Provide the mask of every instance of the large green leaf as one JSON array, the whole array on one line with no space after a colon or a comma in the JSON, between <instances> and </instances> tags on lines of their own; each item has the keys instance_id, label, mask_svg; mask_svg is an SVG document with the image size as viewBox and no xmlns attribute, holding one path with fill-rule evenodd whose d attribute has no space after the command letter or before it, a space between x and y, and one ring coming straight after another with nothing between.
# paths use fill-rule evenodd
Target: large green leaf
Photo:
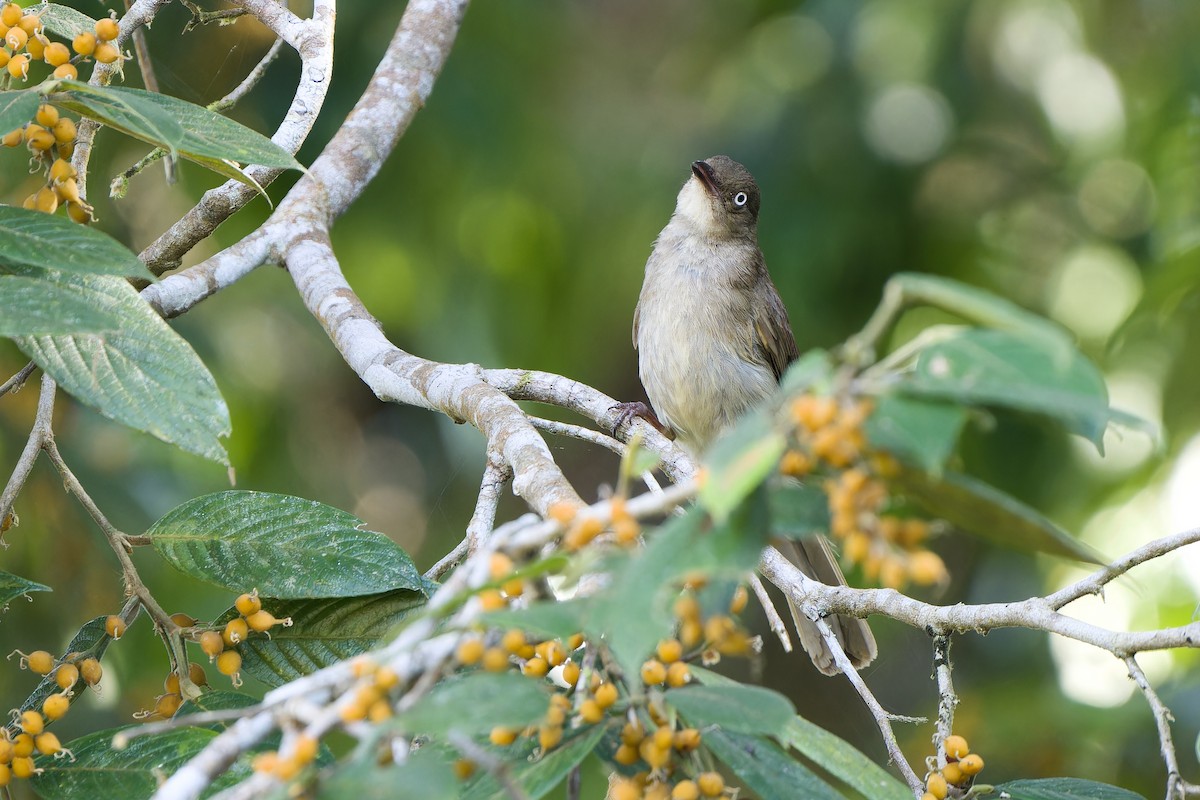
<instances>
[{"instance_id":1,"label":"large green leaf","mask_svg":"<svg viewBox=\"0 0 1200 800\"><path fill-rule=\"evenodd\" d=\"M919 469L904 467L892 480L893 485L928 511L930 515L947 521L964 531L1009 547L1049 553L1097 563L1104 563L1103 559L1091 549L1035 510L993 487L967 475L948 471L939 476L932 476Z\"/></svg>"},{"instance_id":2,"label":"large green leaf","mask_svg":"<svg viewBox=\"0 0 1200 800\"><path fill-rule=\"evenodd\" d=\"M841 795L829 785L770 739L718 729L704 732L703 742L708 749L733 772L737 779L749 789L764 798L785 798L802 797L808 800L841 800Z\"/></svg>"},{"instance_id":3,"label":"large green leaf","mask_svg":"<svg viewBox=\"0 0 1200 800\"><path fill-rule=\"evenodd\" d=\"M822 488L812 483L799 484L790 482L779 486L770 486L769 493L770 529L773 534L790 539L798 539L821 533L828 533L830 526L830 515L828 497Z\"/></svg>"},{"instance_id":4,"label":"large green leaf","mask_svg":"<svg viewBox=\"0 0 1200 800\"><path fill-rule=\"evenodd\" d=\"M516 673L497 673L478 672L445 680L398 717L395 723L408 733L438 736L452 731L466 735L483 734L498 726L520 728L533 723L545 716L550 696L543 683Z\"/></svg>"},{"instance_id":5,"label":"large green leaf","mask_svg":"<svg viewBox=\"0 0 1200 800\"><path fill-rule=\"evenodd\" d=\"M122 329L114 334L89 334L17 337L16 344L65 390L112 419L217 462L227 464L228 458L218 439L230 432L229 412L213 378L192 348L122 279L104 276L63 275L62 280L90 293L99 308L123 319Z\"/></svg>"},{"instance_id":6,"label":"large green leaf","mask_svg":"<svg viewBox=\"0 0 1200 800\"><path fill-rule=\"evenodd\" d=\"M57 280L58 272L46 270L41 273L46 277L28 277L16 275L0 275L0 336L96 333L117 331L122 321L110 310L96 304L87 289L73 283Z\"/></svg>"},{"instance_id":7,"label":"large green leaf","mask_svg":"<svg viewBox=\"0 0 1200 800\"><path fill-rule=\"evenodd\" d=\"M62 216L0 204L0 264L21 265L87 275L112 275L153 280L153 276L132 251L106 233L94 228L77 224Z\"/></svg>"},{"instance_id":8,"label":"large green leaf","mask_svg":"<svg viewBox=\"0 0 1200 800\"><path fill-rule=\"evenodd\" d=\"M700 504L718 520L722 520L730 514L773 472L786 448L786 437L774 427L772 416L766 411L761 409L741 419L731 431L719 438L704 459L706 472L701 483L698 497Z\"/></svg>"},{"instance_id":9,"label":"large green leaf","mask_svg":"<svg viewBox=\"0 0 1200 800\"><path fill-rule=\"evenodd\" d=\"M95 20L87 15L69 7L53 3L48 3L38 8L40 19L46 30L69 41L74 39L79 33L89 33L94 31Z\"/></svg>"},{"instance_id":10,"label":"large green leaf","mask_svg":"<svg viewBox=\"0 0 1200 800\"><path fill-rule=\"evenodd\" d=\"M1012 781L995 787L998 796L1018 800L1146 800L1143 796L1122 788L1087 780L1071 778L1050 778Z\"/></svg>"},{"instance_id":11,"label":"large green leaf","mask_svg":"<svg viewBox=\"0 0 1200 800\"><path fill-rule=\"evenodd\" d=\"M98 119L128 134L201 163L214 160L288 169L303 168L292 155L263 135L213 111L168 95L124 87L98 87L76 81L60 81L60 91L51 96L54 102ZM163 125L161 120L169 120L173 127Z\"/></svg>"},{"instance_id":12,"label":"large green leaf","mask_svg":"<svg viewBox=\"0 0 1200 800\"><path fill-rule=\"evenodd\" d=\"M1087 438L1102 450L1104 432L1112 421L1147 430L1153 430L1145 421L1110 408L1103 378L1095 366L1076 350L1052 345L1041 339L1024 337L996 330L962 329L952 336L944 337L924 348L917 354L914 366L900 375L897 389L904 393L969 405L1000 406L1042 414L1059 420L1071 431Z\"/></svg>"},{"instance_id":13,"label":"large green leaf","mask_svg":"<svg viewBox=\"0 0 1200 800\"><path fill-rule=\"evenodd\" d=\"M507 775L516 784L522 788L529 800L536 800L546 795L562 782L572 770L584 760L596 747L605 733L605 727L596 724L535 761L524 759L508 763ZM463 800L508 800L512 797L505 788L501 786L491 774L481 771L471 781L459 796Z\"/></svg>"},{"instance_id":14,"label":"large green leaf","mask_svg":"<svg viewBox=\"0 0 1200 800\"><path fill-rule=\"evenodd\" d=\"M37 90L27 89L26 90L6 91L0 94L0 136L21 127L32 120L40 103L40 98Z\"/></svg>"},{"instance_id":15,"label":"large green leaf","mask_svg":"<svg viewBox=\"0 0 1200 800\"><path fill-rule=\"evenodd\" d=\"M372 594L398 589L424 591L425 585L412 561L403 550L383 534L363 529L364 522L337 508L293 496L249 491L225 491L195 498L177 506L152 525L147 532L157 552L181 572L237 592L257 588L262 595L277 598L345 597Z\"/></svg>"},{"instance_id":16,"label":"large green leaf","mask_svg":"<svg viewBox=\"0 0 1200 800\"><path fill-rule=\"evenodd\" d=\"M905 785L849 743L799 716L793 716L787 724L782 739L783 744L796 750L830 775L845 783L865 797L875 800L912 800L912 794ZM737 681L706 669L693 667L692 673L704 686L721 687L740 686Z\"/></svg>"},{"instance_id":17,"label":"large green leaf","mask_svg":"<svg viewBox=\"0 0 1200 800\"><path fill-rule=\"evenodd\" d=\"M262 605L277 617L292 617L292 627L273 627L269 636L253 635L238 646L243 658L243 671L272 686L277 686L378 646L395 626L411 613L424 606L425 596L407 589L361 597L284 601L264 598Z\"/></svg>"},{"instance_id":18,"label":"large green leaf","mask_svg":"<svg viewBox=\"0 0 1200 800\"><path fill-rule=\"evenodd\" d=\"M690 727L705 729L712 725L724 731L770 736L782 740L796 712L790 700L777 692L762 687L733 683L721 685L699 685L667 690L664 699L682 715Z\"/></svg>"},{"instance_id":19,"label":"large green leaf","mask_svg":"<svg viewBox=\"0 0 1200 800\"><path fill-rule=\"evenodd\" d=\"M81 800L85 798L120 798L124 800L139 800L151 797L161 784L162 777L172 773L188 760L196 755L218 735L214 730L188 727L130 739L123 749L113 748L113 737L123 728L98 731L67 743L75 758L39 757L36 765L44 771L30 780L34 789L43 800ZM211 795L246 778L251 770L243 758L214 781L204 795Z\"/></svg>"},{"instance_id":20,"label":"large green leaf","mask_svg":"<svg viewBox=\"0 0 1200 800\"><path fill-rule=\"evenodd\" d=\"M50 587L21 577L4 571L0 571L0 609L14 599L32 592L43 591L52 591Z\"/></svg>"},{"instance_id":21,"label":"large green leaf","mask_svg":"<svg viewBox=\"0 0 1200 800\"><path fill-rule=\"evenodd\" d=\"M888 393L877 398L874 409L865 424L866 436L873 448L885 451L921 467L928 472L936 474L943 469L956 444L967 418L967 411L960 405Z\"/></svg>"}]
</instances>

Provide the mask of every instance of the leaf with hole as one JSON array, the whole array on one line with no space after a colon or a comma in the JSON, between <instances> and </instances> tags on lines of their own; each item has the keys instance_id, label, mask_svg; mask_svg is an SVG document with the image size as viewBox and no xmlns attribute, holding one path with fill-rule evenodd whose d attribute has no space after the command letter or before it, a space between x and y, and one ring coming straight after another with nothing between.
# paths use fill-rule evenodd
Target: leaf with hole
<instances>
[{"instance_id":1,"label":"leaf with hole","mask_svg":"<svg viewBox=\"0 0 1200 800\"><path fill-rule=\"evenodd\" d=\"M147 532L156 551L173 566L185 574L234 591L256 588L262 595L277 598L313 598L367 595L398 589L424 591L425 585L409 556L385 535L365 529L363 521L337 508L294 496L252 491L225 491L198 497L177 506L152 525Z\"/></svg>"},{"instance_id":2,"label":"leaf with hole","mask_svg":"<svg viewBox=\"0 0 1200 800\"><path fill-rule=\"evenodd\" d=\"M212 376L193 349L121 278L62 274L61 280L87 292L101 311L121 317L122 329L114 334L73 334L16 337L16 344L66 391L113 420L220 463L229 463L219 439L230 432L229 412Z\"/></svg>"},{"instance_id":3,"label":"leaf with hole","mask_svg":"<svg viewBox=\"0 0 1200 800\"><path fill-rule=\"evenodd\" d=\"M25 266L86 275L110 275L153 280L153 276L133 252L115 239L99 230L72 222L64 217L0 204L0 264ZM29 277L40 277L35 273L22 272Z\"/></svg>"},{"instance_id":4,"label":"leaf with hole","mask_svg":"<svg viewBox=\"0 0 1200 800\"><path fill-rule=\"evenodd\" d=\"M277 686L379 646L407 616L425 607L425 596L417 592L398 590L381 594L347 598L313 599L287 601L263 598L263 607L279 618L290 617L294 624L289 627L275 626L268 635L253 634L238 646L244 672L271 686ZM220 625L237 614L232 609L217 621Z\"/></svg>"}]
</instances>

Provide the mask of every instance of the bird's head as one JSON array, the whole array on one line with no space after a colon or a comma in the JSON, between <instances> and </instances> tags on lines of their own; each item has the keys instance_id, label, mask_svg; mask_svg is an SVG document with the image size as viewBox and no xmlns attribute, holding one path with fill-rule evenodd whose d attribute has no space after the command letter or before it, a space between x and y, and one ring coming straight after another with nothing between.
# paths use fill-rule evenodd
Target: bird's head
<instances>
[{"instance_id":1,"label":"bird's head","mask_svg":"<svg viewBox=\"0 0 1200 800\"><path fill-rule=\"evenodd\" d=\"M759 189L752 176L743 165L723 154L692 163L692 175L679 192L675 214L686 220L704 234L714 238L755 238L760 201Z\"/></svg>"}]
</instances>

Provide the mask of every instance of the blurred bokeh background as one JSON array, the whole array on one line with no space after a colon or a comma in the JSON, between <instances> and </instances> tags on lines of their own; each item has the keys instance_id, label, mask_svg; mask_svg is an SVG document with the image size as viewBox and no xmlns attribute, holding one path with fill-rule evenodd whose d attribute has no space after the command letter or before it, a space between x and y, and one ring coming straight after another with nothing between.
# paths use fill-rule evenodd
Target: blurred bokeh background
<instances>
[{"instance_id":1,"label":"blurred bokeh background","mask_svg":"<svg viewBox=\"0 0 1200 800\"><path fill-rule=\"evenodd\" d=\"M430 101L365 195L335 226L335 243L347 277L397 345L427 358L557 371L625 400L641 397L629 331L645 258L694 159L725 152L746 164L762 186L761 244L803 349L833 346L862 326L889 276L902 270L942 274L994 291L1067 326L1106 373L1114 403L1164 425L1162 451L1139 434L1110 432L1106 456L1037 419L1006 413L966 433L961 466L1041 510L1110 556L1164 534L1200 525L1200 402L1200 4L1142 0L1114 3L1061 0L714 0L587 0L571 3L509 0L475 3ZM469 517L483 461L482 437L435 414L379 404L339 359L282 272L267 266L176 322L211 368L231 408L234 431L227 444L240 487L297 494L344 508L395 539L425 568L456 543ZM987 761L986 781L1071 774L1161 795L1164 776L1151 714L1117 660L1041 634L1002 631L955 641L960 730ZM56 592L13 602L0 621L1 649L59 648L83 621L121 605L118 565L44 462L17 503L22 525L6 535L0 568L51 585ZM189 497L229 487L224 471L61 399L56 428L64 454L114 523L134 533ZM188 13L171 5L155 24L149 42L165 92L208 103L234 87L270 44L264 30L250 20L180 35ZM140 250L216 181L188 164L170 187L157 166L134 179L123 201L102 197L108 180L143 154L144 146L105 132L98 138L90 191L102 227ZM1086 573L1080 565L998 549L957 535L936 543L954 576L937 603L997 601L1044 593ZM1120 629L1181 625L1196 617L1200 554L1186 551L1147 567L1072 612ZM402 3L345 3L338 11L338 52L329 101L300 160L310 162L356 100L400 18ZM63 737L124 721L152 703L168 664L143 619L106 658L105 691L63 721ZM884 761L875 726L844 682L824 678L768 640L761 679L792 696L801 712ZM881 656L865 675L889 709L910 716L936 713L929 640L923 633L878 620ZM1142 663L1176 715L1175 734L1185 774L1195 778L1200 696L1196 652L1144 655ZM229 606L232 596L177 576L148 554L137 557L165 606L206 619ZM282 58L234 116L262 131L277 125L299 68L293 53ZM614 477L614 456L557 438L549 442L585 497ZM36 383L0 400L0 464L6 476L22 446L36 400ZM261 199L225 226L188 263L236 241L269 213ZM0 190L10 203L30 192L21 152L0 152ZM16 705L34 682L11 663L0 669L0 708ZM930 751L931 725L899 728L914 763ZM14 346L0 341L4 377L25 363ZM917 314L897 334L906 335L933 318ZM100 4L80 0L76 7L98 17Z\"/></svg>"}]
</instances>

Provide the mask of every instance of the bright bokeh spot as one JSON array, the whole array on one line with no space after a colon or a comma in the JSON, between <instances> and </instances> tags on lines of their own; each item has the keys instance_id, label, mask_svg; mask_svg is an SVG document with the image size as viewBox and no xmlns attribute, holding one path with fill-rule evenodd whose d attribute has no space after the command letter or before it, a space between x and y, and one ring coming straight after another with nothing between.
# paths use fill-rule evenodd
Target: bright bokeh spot
<instances>
[{"instance_id":1,"label":"bright bokeh spot","mask_svg":"<svg viewBox=\"0 0 1200 800\"><path fill-rule=\"evenodd\" d=\"M1088 244L1076 248L1058 265L1051 285L1049 311L1052 317L1085 339L1104 340L1120 325L1136 305L1142 294L1142 282L1137 267L1125 252L1113 247L1097 244Z\"/></svg>"},{"instance_id":2,"label":"bright bokeh spot","mask_svg":"<svg viewBox=\"0 0 1200 800\"><path fill-rule=\"evenodd\" d=\"M1040 74L1037 83L1037 96L1051 125L1061 140L1072 146L1104 147L1120 141L1125 123L1124 107L1120 89L1113 74L1103 62L1085 53L1065 53L1052 60Z\"/></svg>"},{"instance_id":3,"label":"bright bokeh spot","mask_svg":"<svg viewBox=\"0 0 1200 800\"><path fill-rule=\"evenodd\" d=\"M884 89L870 102L864 122L866 139L874 151L883 158L902 163L915 164L925 162L937 155L948 141L953 125L952 113L942 94L927 86L910 84L898 84Z\"/></svg>"}]
</instances>

